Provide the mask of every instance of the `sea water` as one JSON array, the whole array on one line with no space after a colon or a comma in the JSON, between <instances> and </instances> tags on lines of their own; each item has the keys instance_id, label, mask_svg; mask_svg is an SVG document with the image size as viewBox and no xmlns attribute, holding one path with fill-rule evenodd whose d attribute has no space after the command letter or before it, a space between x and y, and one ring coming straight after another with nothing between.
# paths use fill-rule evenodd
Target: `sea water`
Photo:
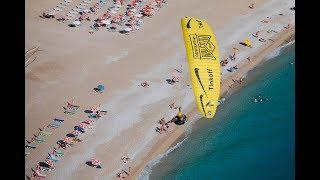
<instances>
[{"instance_id":1,"label":"sea water","mask_svg":"<svg viewBox=\"0 0 320 180\"><path fill-rule=\"evenodd\" d=\"M282 49L280 54L267 61L249 73L246 85L240 90L229 97L224 104L220 105L215 117L209 120L201 119L193 125L191 134L175 149L162 158L157 164L152 167L149 179L197 179L234 180L264 180L277 179L281 180L294 179L295 165L295 137L294 133L295 113L295 69L294 65L295 57L294 44Z\"/></svg>"}]
</instances>

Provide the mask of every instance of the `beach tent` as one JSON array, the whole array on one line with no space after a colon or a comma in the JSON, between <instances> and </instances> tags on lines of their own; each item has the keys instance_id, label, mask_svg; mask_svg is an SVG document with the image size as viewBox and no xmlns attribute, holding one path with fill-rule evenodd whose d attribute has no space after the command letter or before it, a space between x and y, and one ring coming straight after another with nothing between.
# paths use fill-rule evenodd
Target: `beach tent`
<instances>
[{"instance_id":1,"label":"beach tent","mask_svg":"<svg viewBox=\"0 0 320 180\"><path fill-rule=\"evenodd\" d=\"M201 113L203 117L212 118L215 114L218 103L218 100L220 92L220 66L218 46L216 38L209 24L205 21L197 18L189 17L185 16L185 17L181 19L181 23L184 40L186 49L187 60L189 67L189 74L190 74L195 101L199 112Z\"/></svg>"}]
</instances>

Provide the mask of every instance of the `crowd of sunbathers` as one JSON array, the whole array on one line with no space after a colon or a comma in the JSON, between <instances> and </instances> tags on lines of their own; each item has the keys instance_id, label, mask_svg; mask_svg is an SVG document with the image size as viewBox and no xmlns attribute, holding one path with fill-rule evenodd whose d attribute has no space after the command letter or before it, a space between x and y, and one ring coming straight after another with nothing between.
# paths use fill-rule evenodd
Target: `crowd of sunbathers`
<instances>
[{"instance_id":1,"label":"crowd of sunbathers","mask_svg":"<svg viewBox=\"0 0 320 180\"><path fill-rule=\"evenodd\" d=\"M229 59L234 62L237 58L237 56L236 56L239 51L239 49L234 47L232 51L232 54L228 56L228 58L225 58L222 60L220 62L221 67L227 66L228 62L229 64ZM261 33L264 31L260 30L252 34L253 39L256 39L260 42L264 43L268 40L272 42L275 42L274 39L270 38L262 37ZM233 72L239 68L236 66L231 66L233 67L228 67L225 69L229 72ZM277 34L279 32L273 29L270 29L266 31L267 34L271 34L272 35L271 33ZM271 22L272 18L268 16L268 17L260 22L264 23L268 23ZM243 41L238 44L252 48L253 46ZM283 26L284 29L288 29L290 28L290 24L285 25L287 26ZM254 3L253 3L249 5L249 8L252 9L254 8ZM245 58L249 61L251 61L251 58L249 57ZM284 16L284 14L282 13L277 14L280 16ZM290 8L291 11L295 10L292 8ZM248 38L247 41L249 41ZM242 84L242 81L241 82Z\"/></svg>"},{"instance_id":2,"label":"crowd of sunbathers","mask_svg":"<svg viewBox=\"0 0 320 180\"><path fill-rule=\"evenodd\" d=\"M106 115L107 111L101 110L100 106L93 107L89 110L84 111L89 114L88 119L84 120L79 124L77 124L71 132L67 134L65 138L57 141L57 146L53 147L53 151L49 152L48 155L43 162L39 162L34 169L32 168L31 176L27 178L35 178L40 179L46 177L46 172L49 172L55 169L55 163L60 161L64 154L63 150L65 150L69 147L73 146L77 143L82 142L80 136L84 134L88 129L92 129L95 122L102 116ZM26 148L35 149L37 145L45 141L45 138L51 135L53 133L49 130L53 130L59 127L66 120L63 118L56 118L51 122L42 128L39 128L40 132L36 135L31 140L27 140ZM74 104L74 100L71 102L67 102L66 107L63 107L65 115L72 115L76 113L80 106ZM30 152L26 152L26 155L30 154ZM101 164L95 166L99 167ZM93 165L98 163L92 163Z\"/></svg>"},{"instance_id":3,"label":"crowd of sunbathers","mask_svg":"<svg viewBox=\"0 0 320 180\"><path fill-rule=\"evenodd\" d=\"M124 0L110 0L113 1L111 6L107 7L107 0L83 0L75 6L73 2L78 0L64 0L58 3L54 9L47 13L44 12L40 17L49 19L54 18L59 21L64 22L68 21L69 22L68 26L72 27L76 27L81 25L84 20L91 22L93 20L93 24L89 27L89 33L92 34L97 31L101 28L106 28L108 31L113 32L117 31L123 34L126 34L140 29L143 23L143 18L153 16L165 3L166 5L166 0L153 0L147 4L146 0L130 0L126 5ZM97 19L92 19L99 14L101 14ZM121 11L125 8L125 12ZM67 12L68 8L70 10ZM72 9L72 5L74 5Z\"/></svg>"}]
</instances>

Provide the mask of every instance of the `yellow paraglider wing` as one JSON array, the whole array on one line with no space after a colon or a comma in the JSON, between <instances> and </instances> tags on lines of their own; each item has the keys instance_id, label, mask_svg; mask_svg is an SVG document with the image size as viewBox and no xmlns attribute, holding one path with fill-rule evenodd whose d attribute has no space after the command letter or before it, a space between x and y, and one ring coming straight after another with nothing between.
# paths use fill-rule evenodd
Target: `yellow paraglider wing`
<instances>
[{"instance_id":1,"label":"yellow paraglider wing","mask_svg":"<svg viewBox=\"0 0 320 180\"><path fill-rule=\"evenodd\" d=\"M208 23L202 20L195 18L189 17L185 17L181 19L183 35L185 43L186 51L189 67L189 71L191 78L194 95L196 104L198 109L204 117L208 118L212 118L215 114L218 103L218 100L220 92L220 66L218 48L217 42L212 30Z\"/></svg>"}]
</instances>

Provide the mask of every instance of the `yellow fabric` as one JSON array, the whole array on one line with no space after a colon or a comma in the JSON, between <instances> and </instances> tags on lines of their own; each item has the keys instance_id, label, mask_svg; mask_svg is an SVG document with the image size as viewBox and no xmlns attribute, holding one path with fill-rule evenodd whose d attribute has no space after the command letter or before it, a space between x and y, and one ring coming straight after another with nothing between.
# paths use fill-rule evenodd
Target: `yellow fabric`
<instances>
[{"instance_id":1,"label":"yellow fabric","mask_svg":"<svg viewBox=\"0 0 320 180\"><path fill-rule=\"evenodd\" d=\"M218 103L219 96L220 92L220 65L218 47L216 39L210 26L205 21L195 18L189 17L185 17L181 19L181 23L185 45L191 80L196 104L199 111L204 117L208 118L212 118L215 114Z\"/></svg>"},{"instance_id":2,"label":"yellow fabric","mask_svg":"<svg viewBox=\"0 0 320 180\"><path fill-rule=\"evenodd\" d=\"M251 43L249 39L245 39L247 40L244 40L244 44L248 45L246 46L251 46Z\"/></svg>"}]
</instances>

